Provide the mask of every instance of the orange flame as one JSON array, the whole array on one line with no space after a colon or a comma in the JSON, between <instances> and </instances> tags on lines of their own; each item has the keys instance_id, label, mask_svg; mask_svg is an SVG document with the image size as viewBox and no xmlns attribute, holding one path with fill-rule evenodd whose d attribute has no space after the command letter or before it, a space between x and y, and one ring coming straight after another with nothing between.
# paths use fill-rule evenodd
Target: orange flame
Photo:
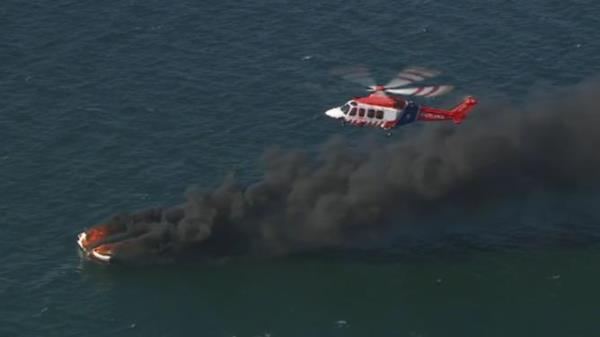
<instances>
[{"instance_id":1,"label":"orange flame","mask_svg":"<svg viewBox=\"0 0 600 337\"><path fill-rule=\"evenodd\" d=\"M82 242L83 247L86 248L91 244L96 241L101 240L107 237L111 234L107 226L101 226L99 227L93 228L87 231L86 234L85 238Z\"/></svg>"}]
</instances>

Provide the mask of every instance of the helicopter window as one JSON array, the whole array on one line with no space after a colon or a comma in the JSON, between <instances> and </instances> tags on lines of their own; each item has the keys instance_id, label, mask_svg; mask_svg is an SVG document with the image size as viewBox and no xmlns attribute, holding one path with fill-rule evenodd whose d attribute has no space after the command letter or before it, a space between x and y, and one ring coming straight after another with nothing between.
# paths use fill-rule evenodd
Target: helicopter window
<instances>
[{"instance_id":1,"label":"helicopter window","mask_svg":"<svg viewBox=\"0 0 600 337\"><path fill-rule=\"evenodd\" d=\"M344 114L344 115L348 113L349 107L348 103L347 105L346 103L341 109L341 110Z\"/></svg>"},{"instance_id":2,"label":"helicopter window","mask_svg":"<svg viewBox=\"0 0 600 337\"><path fill-rule=\"evenodd\" d=\"M357 110L356 108L352 108L349 113L350 116L355 116L356 114L356 110Z\"/></svg>"},{"instance_id":3,"label":"helicopter window","mask_svg":"<svg viewBox=\"0 0 600 337\"><path fill-rule=\"evenodd\" d=\"M352 101L349 103L353 106L356 106L358 104L356 102Z\"/></svg>"},{"instance_id":4,"label":"helicopter window","mask_svg":"<svg viewBox=\"0 0 600 337\"><path fill-rule=\"evenodd\" d=\"M382 110L377 110L376 113L376 118L379 119L383 119L384 113Z\"/></svg>"},{"instance_id":5,"label":"helicopter window","mask_svg":"<svg viewBox=\"0 0 600 337\"><path fill-rule=\"evenodd\" d=\"M363 108L359 109L359 115L360 117L364 117L365 113L365 109L361 109Z\"/></svg>"},{"instance_id":6,"label":"helicopter window","mask_svg":"<svg viewBox=\"0 0 600 337\"><path fill-rule=\"evenodd\" d=\"M373 118L375 115L375 110L371 109L369 109L367 115L369 118Z\"/></svg>"}]
</instances>

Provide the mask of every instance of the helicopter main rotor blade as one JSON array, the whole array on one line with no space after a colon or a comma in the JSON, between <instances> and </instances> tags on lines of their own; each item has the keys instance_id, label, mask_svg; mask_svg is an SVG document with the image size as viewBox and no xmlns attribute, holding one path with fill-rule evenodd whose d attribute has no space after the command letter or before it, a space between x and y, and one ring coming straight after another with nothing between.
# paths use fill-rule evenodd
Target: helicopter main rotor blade
<instances>
[{"instance_id":1,"label":"helicopter main rotor blade","mask_svg":"<svg viewBox=\"0 0 600 337\"><path fill-rule=\"evenodd\" d=\"M366 67L358 66L353 67L343 67L337 68L333 70L333 74L341 77L348 81L361 85L370 89L374 89L376 84L369 71Z\"/></svg>"},{"instance_id":2,"label":"helicopter main rotor blade","mask_svg":"<svg viewBox=\"0 0 600 337\"><path fill-rule=\"evenodd\" d=\"M416 82L422 81L426 79L438 76L440 72L433 70L422 68L416 67L412 67L403 70L385 85L386 88L394 88L404 86Z\"/></svg>"},{"instance_id":3,"label":"helicopter main rotor blade","mask_svg":"<svg viewBox=\"0 0 600 337\"><path fill-rule=\"evenodd\" d=\"M449 92L453 89L453 86L447 85L442 85L438 86L415 87L395 89L386 89L385 92L389 93L410 96L417 96L434 97L439 96L445 94Z\"/></svg>"}]
</instances>

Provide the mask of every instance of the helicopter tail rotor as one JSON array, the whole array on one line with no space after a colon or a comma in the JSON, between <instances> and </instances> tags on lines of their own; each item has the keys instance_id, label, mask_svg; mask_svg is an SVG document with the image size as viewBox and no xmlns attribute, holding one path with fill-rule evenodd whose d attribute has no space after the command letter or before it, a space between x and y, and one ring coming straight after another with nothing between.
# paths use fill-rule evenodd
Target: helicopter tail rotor
<instances>
[{"instance_id":1,"label":"helicopter tail rotor","mask_svg":"<svg viewBox=\"0 0 600 337\"><path fill-rule=\"evenodd\" d=\"M451 110L453 118L453 120L455 124L459 124L465 119L467 115L473 108L478 102L477 101L474 97L470 96L468 96L457 106L453 109Z\"/></svg>"}]
</instances>

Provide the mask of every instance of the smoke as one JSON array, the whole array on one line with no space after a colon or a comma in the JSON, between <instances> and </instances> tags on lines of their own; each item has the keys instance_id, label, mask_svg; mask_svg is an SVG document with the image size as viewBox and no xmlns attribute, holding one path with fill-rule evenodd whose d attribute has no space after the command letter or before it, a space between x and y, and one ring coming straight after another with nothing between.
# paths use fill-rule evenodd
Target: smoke
<instances>
[{"instance_id":1,"label":"smoke","mask_svg":"<svg viewBox=\"0 0 600 337\"><path fill-rule=\"evenodd\" d=\"M432 123L398 129L388 142L373 142L357 147L339 137L332 137L317 154L271 148L264 155L264 177L250 186L242 186L230 175L214 190L189 192L184 205L170 209L151 210L129 215L116 216L108 222L112 226L120 226L125 233L126 240L118 239L117 257L125 259L196 251L210 255L255 254L282 254L321 248L349 246L355 243L382 240L389 233L407 226L420 227L442 216L447 223L459 222L472 213L484 213L502 200L538 195L556 195L595 194L600 182L600 159L596 151L600 141L599 85L595 82L553 92L521 106L495 103L476 107L469 118L460 126L444 123Z\"/></svg>"}]
</instances>

